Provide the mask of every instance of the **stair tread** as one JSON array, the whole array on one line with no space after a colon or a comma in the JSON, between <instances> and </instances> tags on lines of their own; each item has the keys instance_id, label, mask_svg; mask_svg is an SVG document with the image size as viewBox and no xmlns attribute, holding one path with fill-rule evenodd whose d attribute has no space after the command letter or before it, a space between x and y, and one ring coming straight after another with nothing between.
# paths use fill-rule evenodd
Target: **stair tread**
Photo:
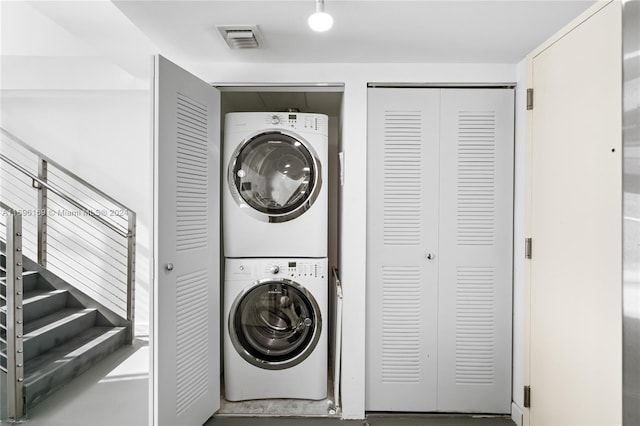
<instances>
[{"instance_id":1,"label":"stair tread","mask_svg":"<svg viewBox=\"0 0 640 426\"><path fill-rule=\"evenodd\" d=\"M93 326L60 345L55 347L25 363L24 374L25 372L25 386L28 386L43 377L61 368L105 341L118 334L125 332L126 327Z\"/></svg>"},{"instance_id":2,"label":"stair tread","mask_svg":"<svg viewBox=\"0 0 640 426\"><path fill-rule=\"evenodd\" d=\"M69 292L66 290L56 290L39 289L30 291L24 293L23 301L23 305L36 302L40 300L54 295Z\"/></svg>"},{"instance_id":3,"label":"stair tread","mask_svg":"<svg viewBox=\"0 0 640 426\"><path fill-rule=\"evenodd\" d=\"M24 327L24 339L27 340L33 337L54 329L59 326L65 324L83 316L96 312L98 311L93 308L66 308L46 316L25 324Z\"/></svg>"}]
</instances>

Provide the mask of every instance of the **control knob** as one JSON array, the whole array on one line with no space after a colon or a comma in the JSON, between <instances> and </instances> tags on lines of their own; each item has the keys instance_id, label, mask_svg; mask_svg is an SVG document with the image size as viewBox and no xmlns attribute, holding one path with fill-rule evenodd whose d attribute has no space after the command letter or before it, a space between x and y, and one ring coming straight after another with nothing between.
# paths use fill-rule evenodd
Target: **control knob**
<instances>
[{"instance_id":1,"label":"control knob","mask_svg":"<svg viewBox=\"0 0 640 426\"><path fill-rule=\"evenodd\" d=\"M278 124L280 123L280 119L278 115L273 115L271 118L271 123L274 124Z\"/></svg>"},{"instance_id":2,"label":"control knob","mask_svg":"<svg viewBox=\"0 0 640 426\"><path fill-rule=\"evenodd\" d=\"M278 265L273 265L272 267L271 265L270 271L272 274L276 274L279 273L280 269Z\"/></svg>"}]
</instances>

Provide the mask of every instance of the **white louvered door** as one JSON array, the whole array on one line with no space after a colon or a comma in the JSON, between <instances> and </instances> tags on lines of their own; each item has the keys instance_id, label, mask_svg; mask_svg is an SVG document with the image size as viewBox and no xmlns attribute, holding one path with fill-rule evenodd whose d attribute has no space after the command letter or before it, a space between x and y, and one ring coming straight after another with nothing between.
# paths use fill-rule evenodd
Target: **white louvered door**
<instances>
[{"instance_id":1,"label":"white louvered door","mask_svg":"<svg viewBox=\"0 0 640 426\"><path fill-rule=\"evenodd\" d=\"M154 59L154 264L155 268L153 318L151 336L153 359L151 388L153 393L152 425L202 425L219 407L220 400L219 295L220 291L219 268L219 138L220 102L219 91L160 56Z\"/></svg>"},{"instance_id":2,"label":"white louvered door","mask_svg":"<svg viewBox=\"0 0 640 426\"><path fill-rule=\"evenodd\" d=\"M439 411L510 413L511 397L512 278L514 93L509 89L451 89L442 91L440 142L440 205L438 351L438 405Z\"/></svg>"},{"instance_id":3,"label":"white louvered door","mask_svg":"<svg viewBox=\"0 0 640 426\"><path fill-rule=\"evenodd\" d=\"M428 411L508 413L511 401L511 334L513 146L513 91L506 89L381 89L369 89L368 177L367 326L367 386L366 409L373 411Z\"/></svg>"},{"instance_id":4,"label":"white louvered door","mask_svg":"<svg viewBox=\"0 0 640 426\"><path fill-rule=\"evenodd\" d=\"M427 253L436 253L438 240L438 142L440 90L385 89L370 90L368 118L369 136L368 154L367 261L367 378L366 409L380 411L436 411L437 371L437 262L426 260Z\"/></svg>"}]
</instances>

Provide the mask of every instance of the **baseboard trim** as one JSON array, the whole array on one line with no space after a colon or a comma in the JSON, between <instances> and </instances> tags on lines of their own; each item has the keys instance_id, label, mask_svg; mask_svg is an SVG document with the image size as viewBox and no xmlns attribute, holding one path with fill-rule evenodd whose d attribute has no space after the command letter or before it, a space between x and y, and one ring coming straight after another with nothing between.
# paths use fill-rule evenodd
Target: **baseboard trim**
<instances>
[{"instance_id":1,"label":"baseboard trim","mask_svg":"<svg viewBox=\"0 0 640 426\"><path fill-rule=\"evenodd\" d=\"M511 407L511 418L516 425L518 426L522 426L523 422L523 412L522 408L518 406L515 402L512 402Z\"/></svg>"}]
</instances>

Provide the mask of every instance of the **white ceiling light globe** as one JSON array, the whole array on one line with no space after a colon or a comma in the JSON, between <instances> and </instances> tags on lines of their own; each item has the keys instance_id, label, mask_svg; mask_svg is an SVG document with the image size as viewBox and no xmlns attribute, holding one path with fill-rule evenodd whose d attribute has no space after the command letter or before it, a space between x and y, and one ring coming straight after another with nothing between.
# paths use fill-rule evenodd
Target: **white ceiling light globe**
<instances>
[{"instance_id":1,"label":"white ceiling light globe","mask_svg":"<svg viewBox=\"0 0 640 426\"><path fill-rule=\"evenodd\" d=\"M323 32L329 30L333 24L333 20L332 16L325 12L317 12L313 14L308 18L308 24L311 29L318 32Z\"/></svg>"}]
</instances>

